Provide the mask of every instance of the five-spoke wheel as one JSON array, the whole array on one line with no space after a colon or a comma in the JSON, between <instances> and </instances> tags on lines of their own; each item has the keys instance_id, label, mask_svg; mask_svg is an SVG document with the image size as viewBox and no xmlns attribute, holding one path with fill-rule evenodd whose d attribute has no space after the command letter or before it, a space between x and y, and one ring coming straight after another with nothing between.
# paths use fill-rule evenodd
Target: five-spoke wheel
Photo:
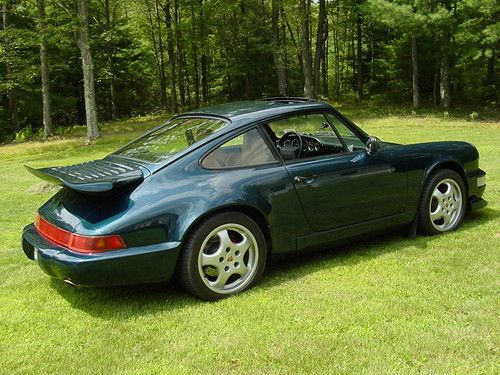
<instances>
[{"instance_id":1,"label":"five-spoke wheel","mask_svg":"<svg viewBox=\"0 0 500 375\"><path fill-rule=\"evenodd\" d=\"M251 218L239 212L233 211L218 214L200 223L189 236L182 252L178 272L181 283L190 293L207 300L219 299L246 289L252 286L261 275L265 266L266 250L266 242L261 229Z\"/></svg>"},{"instance_id":2,"label":"five-spoke wheel","mask_svg":"<svg viewBox=\"0 0 500 375\"><path fill-rule=\"evenodd\" d=\"M208 288L217 293L225 294L236 292L244 288L246 283L252 280L252 277L256 272L259 259L258 246L255 238L248 228L238 224L231 223L229 224L224 224L213 230L206 238L199 253L198 270L203 281Z\"/></svg>"},{"instance_id":3,"label":"five-spoke wheel","mask_svg":"<svg viewBox=\"0 0 500 375\"><path fill-rule=\"evenodd\" d=\"M429 205L429 211L432 224L438 230L444 232L455 226L456 223L460 216L462 209L462 192L456 181L452 179L443 179L434 189Z\"/></svg>"},{"instance_id":4,"label":"five-spoke wheel","mask_svg":"<svg viewBox=\"0 0 500 375\"><path fill-rule=\"evenodd\" d=\"M466 206L465 193L465 187L462 178L454 171L447 169L441 169L431 175L425 183L419 208L419 229L426 234L436 234L449 231L455 229L462 221L465 211Z\"/></svg>"}]
</instances>

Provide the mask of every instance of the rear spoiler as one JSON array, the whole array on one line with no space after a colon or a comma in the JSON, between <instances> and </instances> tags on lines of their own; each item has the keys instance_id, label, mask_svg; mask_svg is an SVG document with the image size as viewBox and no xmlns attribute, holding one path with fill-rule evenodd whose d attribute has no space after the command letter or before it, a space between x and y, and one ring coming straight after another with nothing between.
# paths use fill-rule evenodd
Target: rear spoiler
<instances>
[{"instance_id":1,"label":"rear spoiler","mask_svg":"<svg viewBox=\"0 0 500 375\"><path fill-rule=\"evenodd\" d=\"M119 162L104 159L63 167L52 167L37 169L27 166L25 166L28 171L37 177L47 182L67 187L78 192L89 193L97 193L110 191L118 187L141 181L144 179L143 170L139 165L131 161L121 161Z\"/></svg>"}]
</instances>

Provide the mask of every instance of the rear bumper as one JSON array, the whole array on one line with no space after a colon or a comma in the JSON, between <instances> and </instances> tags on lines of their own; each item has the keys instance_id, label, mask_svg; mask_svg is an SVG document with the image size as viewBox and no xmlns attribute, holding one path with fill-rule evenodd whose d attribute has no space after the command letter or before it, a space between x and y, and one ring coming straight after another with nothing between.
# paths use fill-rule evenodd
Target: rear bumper
<instances>
[{"instance_id":1,"label":"rear bumper","mask_svg":"<svg viewBox=\"0 0 500 375\"><path fill-rule=\"evenodd\" d=\"M486 186L486 174L482 169L478 169L472 172L467 176L468 188L468 194L469 196L467 209L471 210L476 210L487 206L487 200L482 199Z\"/></svg>"},{"instance_id":2,"label":"rear bumper","mask_svg":"<svg viewBox=\"0 0 500 375\"><path fill-rule=\"evenodd\" d=\"M167 282L173 274L180 249L180 242L169 242L147 246L130 248L94 254L81 254L74 252L48 241L37 232L33 224L24 228L22 239L23 250L28 258L36 261L42 270L50 276L68 281L78 286L106 286L125 285L160 282Z\"/></svg>"}]
</instances>

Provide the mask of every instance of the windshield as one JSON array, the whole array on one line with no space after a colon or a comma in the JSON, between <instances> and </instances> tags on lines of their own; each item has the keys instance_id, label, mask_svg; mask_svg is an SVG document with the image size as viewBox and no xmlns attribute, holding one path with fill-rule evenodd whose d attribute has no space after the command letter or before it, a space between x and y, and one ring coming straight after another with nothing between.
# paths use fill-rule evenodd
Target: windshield
<instances>
[{"instance_id":1,"label":"windshield","mask_svg":"<svg viewBox=\"0 0 500 375\"><path fill-rule=\"evenodd\" d=\"M133 158L155 163L167 160L176 154L182 151L191 145L205 138L226 126L227 122L219 119L207 118L179 118L171 121L157 129L137 139L115 153L117 155Z\"/></svg>"}]
</instances>

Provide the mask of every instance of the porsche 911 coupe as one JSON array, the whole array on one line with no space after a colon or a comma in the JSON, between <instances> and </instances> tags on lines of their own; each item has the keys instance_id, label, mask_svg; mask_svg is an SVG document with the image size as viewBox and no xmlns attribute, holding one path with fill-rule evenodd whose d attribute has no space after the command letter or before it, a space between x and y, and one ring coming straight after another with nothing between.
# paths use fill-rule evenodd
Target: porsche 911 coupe
<instances>
[{"instance_id":1,"label":"porsche 911 coupe","mask_svg":"<svg viewBox=\"0 0 500 375\"><path fill-rule=\"evenodd\" d=\"M360 238L391 228L408 227L410 231L433 235L453 230L461 224L466 210L484 208L485 172L478 167L478 150L470 143L454 141L404 145L386 142L370 136L328 104L300 98L270 98L261 100L231 103L204 108L177 116L103 159L70 166L35 169L26 167L35 176L63 187L36 213L35 221L24 229L22 239L23 252L48 274L74 286L107 286L168 281L174 276L189 293L204 300L216 300L250 288L260 279L269 257L331 246L347 239Z\"/></svg>"}]
</instances>

